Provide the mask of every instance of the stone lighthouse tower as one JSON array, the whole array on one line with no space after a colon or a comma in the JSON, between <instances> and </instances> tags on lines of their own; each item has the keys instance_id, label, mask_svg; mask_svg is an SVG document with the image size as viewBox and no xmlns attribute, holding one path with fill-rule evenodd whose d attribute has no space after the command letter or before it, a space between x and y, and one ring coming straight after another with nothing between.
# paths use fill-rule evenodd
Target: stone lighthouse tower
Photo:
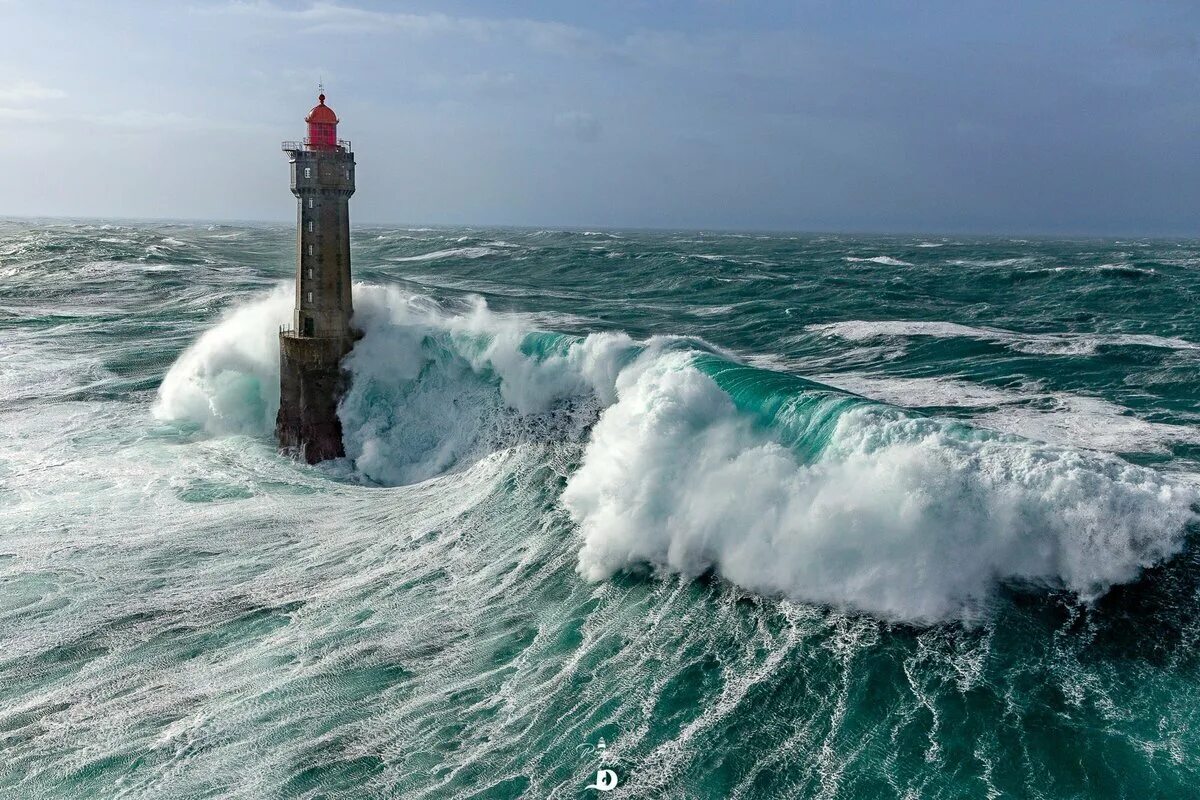
<instances>
[{"instance_id":1,"label":"stone lighthouse tower","mask_svg":"<svg viewBox=\"0 0 1200 800\"><path fill-rule=\"evenodd\" d=\"M347 381L339 364L358 336L351 326L352 306L348 200L355 190L354 159L350 143L337 137L338 118L320 94L318 103L306 117L307 137L303 142L284 142L282 146L291 163L291 189L297 200L296 300L292 323L280 331L281 396L275 432L281 448L301 455L309 464L344 455L342 431L336 410Z\"/></svg>"}]
</instances>

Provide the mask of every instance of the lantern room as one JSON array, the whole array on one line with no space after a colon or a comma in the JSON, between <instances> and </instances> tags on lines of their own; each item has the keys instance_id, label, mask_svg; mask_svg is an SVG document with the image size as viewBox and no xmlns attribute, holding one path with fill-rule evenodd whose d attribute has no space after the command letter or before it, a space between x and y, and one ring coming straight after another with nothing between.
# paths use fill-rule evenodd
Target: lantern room
<instances>
[{"instance_id":1,"label":"lantern room","mask_svg":"<svg viewBox=\"0 0 1200 800\"><path fill-rule=\"evenodd\" d=\"M309 113L305 118L308 128L307 138L305 142L306 146L313 149L332 149L338 147L337 132L338 118L331 108L325 105L325 96L322 92L319 96L319 103Z\"/></svg>"}]
</instances>

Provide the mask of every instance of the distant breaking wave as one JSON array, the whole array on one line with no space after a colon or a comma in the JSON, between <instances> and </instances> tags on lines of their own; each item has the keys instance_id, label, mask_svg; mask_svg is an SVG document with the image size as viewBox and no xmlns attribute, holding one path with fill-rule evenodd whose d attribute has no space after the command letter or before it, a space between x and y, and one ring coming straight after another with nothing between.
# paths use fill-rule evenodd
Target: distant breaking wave
<instances>
[{"instance_id":1,"label":"distant breaking wave","mask_svg":"<svg viewBox=\"0 0 1200 800\"><path fill-rule=\"evenodd\" d=\"M401 257L394 257L388 260L395 262L414 262L429 261L455 257L472 259L495 255L503 251L493 247L481 246L467 246L469 247L451 248L413 256Z\"/></svg>"},{"instance_id":2,"label":"distant breaking wave","mask_svg":"<svg viewBox=\"0 0 1200 800\"><path fill-rule=\"evenodd\" d=\"M848 262L856 263L872 263L887 266L914 266L910 263L890 256L860 257L847 256L843 259Z\"/></svg>"},{"instance_id":3,"label":"distant breaking wave","mask_svg":"<svg viewBox=\"0 0 1200 800\"><path fill-rule=\"evenodd\" d=\"M1149 421L1130 414L1126 408L1099 398L1063 392L1046 392L1036 385L1003 389L947 377L901 377L866 373L844 372L813 376L816 380L881 401L909 408L968 408L981 410L972 415L973 424L1065 446L1125 453L1169 453L1174 442L1200 445L1200 430L1190 426Z\"/></svg>"},{"instance_id":4,"label":"distant breaking wave","mask_svg":"<svg viewBox=\"0 0 1200 800\"><path fill-rule=\"evenodd\" d=\"M922 623L979 618L1003 583L1066 590L1087 601L1180 550L1186 527L1195 520L1196 488L1112 456L1057 447L918 415L785 374L738 364L694 341L665 337L638 342L619 332L576 337L534 330L525 317L499 315L482 304L452 309L398 289L364 285L355 289L363 338L346 361L354 381L340 408L351 474L381 484L414 483L461 469L501 449L572 448L579 464L567 477L559 502L580 533L577 573L593 582L641 565L695 576L711 570L750 591L855 609L892 619ZM289 316L291 292L282 288L230 313L179 357L160 388L155 415L214 434L270 434L278 404L277 326ZM896 335L898 323L844 323L871 327L869 335ZM842 335L862 328L826 326L815 330Z\"/></svg>"},{"instance_id":5,"label":"distant breaking wave","mask_svg":"<svg viewBox=\"0 0 1200 800\"><path fill-rule=\"evenodd\" d=\"M864 341L876 338L908 337L967 338L1001 343L1021 352L1049 355L1084 355L1094 353L1100 346L1137 346L1181 350L1199 350L1200 344L1177 338L1143 334L1123 334L1023 333L989 327L975 327L951 322L894 320L870 321L851 320L838 322L809 325L806 330L828 336L834 336L853 341Z\"/></svg>"}]
</instances>

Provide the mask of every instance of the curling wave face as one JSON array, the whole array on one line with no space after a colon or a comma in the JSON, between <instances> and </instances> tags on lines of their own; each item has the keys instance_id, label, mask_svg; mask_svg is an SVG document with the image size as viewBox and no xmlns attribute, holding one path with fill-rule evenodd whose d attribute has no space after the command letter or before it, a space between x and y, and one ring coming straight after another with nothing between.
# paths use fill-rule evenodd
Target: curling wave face
<instances>
[{"instance_id":1,"label":"curling wave face","mask_svg":"<svg viewBox=\"0 0 1200 800\"><path fill-rule=\"evenodd\" d=\"M357 286L361 339L345 363L353 382L339 409L348 453L341 475L382 485L411 484L464 468L504 448L534 440L579 447L579 464L567 477L560 501L582 536L576 571L593 582L644 564L696 577L710 570L750 591L854 609L897 620L922 623L979 619L1003 584L1067 590L1088 601L1180 550L1198 498L1195 486L1114 456L1044 444L901 410L813 382L738 363L695 340L664 338L636 341L621 332L572 336L536 330L525 317L492 313L482 301L450 311L425 296L387 287ZM211 434L270 434L278 405L277 328L288 312L291 294L281 288L229 314L178 358L161 385L155 415L199 426Z\"/></svg>"}]
</instances>

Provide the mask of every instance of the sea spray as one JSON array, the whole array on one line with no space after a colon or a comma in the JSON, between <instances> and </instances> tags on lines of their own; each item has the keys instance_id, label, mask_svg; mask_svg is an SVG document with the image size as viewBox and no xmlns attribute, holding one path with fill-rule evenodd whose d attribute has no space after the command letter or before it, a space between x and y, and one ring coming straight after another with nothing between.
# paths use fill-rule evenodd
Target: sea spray
<instances>
[{"instance_id":1,"label":"sea spray","mask_svg":"<svg viewBox=\"0 0 1200 800\"><path fill-rule=\"evenodd\" d=\"M750 590L868 611L888 618L920 622L977 618L1000 583L1010 581L1069 590L1089 600L1179 549L1196 490L1116 458L1052 447L878 406L860 406L841 413L829 439L808 451L815 460L805 463L801 446L785 448L682 354L650 361L623 373L618 383L619 402L604 411L591 436L582 464L567 485L562 500L585 537L577 568L582 576L596 581L640 561L695 575L710 569Z\"/></svg>"},{"instance_id":2,"label":"sea spray","mask_svg":"<svg viewBox=\"0 0 1200 800\"><path fill-rule=\"evenodd\" d=\"M361 299L356 322L365 334L345 363L354 378L339 411L345 431L347 455L364 476L380 483L401 484L430 478L460 463L468 463L538 427L558 438L578 438L595 418L598 403L613 397L615 375L637 347L627 335L612 333L594 334L582 339L532 331L518 319L492 313L479 298L454 314L423 299L389 288L364 286L356 289Z\"/></svg>"},{"instance_id":3,"label":"sea spray","mask_svg":"<svg viewBox=\"0 0 1200 800\"><path fill-rule=\"evenodd\" d=\"M160 386L153 413L160 419L190 421L213 435L242 434L263 434L273 430L279 403L279 354L278 329L289 320L293 290L282 284L268 294L229 312L184 352L169 369Z\"/></svg>"}]
</instances>

